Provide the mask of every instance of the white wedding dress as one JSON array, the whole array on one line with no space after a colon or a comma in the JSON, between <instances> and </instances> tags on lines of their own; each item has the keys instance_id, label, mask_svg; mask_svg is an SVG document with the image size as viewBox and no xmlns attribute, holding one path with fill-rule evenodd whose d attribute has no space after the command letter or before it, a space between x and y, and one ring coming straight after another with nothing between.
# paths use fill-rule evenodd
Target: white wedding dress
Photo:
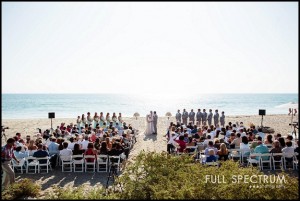
<instances>
[{"instance_id":1,"label":"white wedding dress","mask_svg":"<svg viewBox=\"0 0 300 201\"><path fill-rule=\"evenodd\" d=\"M154 129L152 117L149 115L147 115L146 118L146 126L145 135L149 135L154 133Z\"/></svg>"}]
</instances>

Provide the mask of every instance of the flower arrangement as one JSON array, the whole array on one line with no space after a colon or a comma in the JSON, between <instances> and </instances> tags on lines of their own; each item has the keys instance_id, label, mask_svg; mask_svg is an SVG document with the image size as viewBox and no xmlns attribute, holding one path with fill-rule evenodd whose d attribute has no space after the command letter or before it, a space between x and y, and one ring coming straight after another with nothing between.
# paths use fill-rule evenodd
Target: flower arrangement
<instances>
[{"instance_id":1,"label":"flower arrangement","mask_svg":"<svg viewBox=\"0 0 300 201\"><path fill-rule=\"evenodd\" d=\"M173 115L169 112L168 112L164 115L168 117L168 119Z\"/></svg>"},{"instance_id":2,"label":"flower arrangement","mask_svg":"<svg viewBox=\"0 0 300 201\"><path fill-rule=\"evenodd\" d=\"M133 116L137 119L140 115L138 112L135 112Z\"/></svg>"}]
</instances>

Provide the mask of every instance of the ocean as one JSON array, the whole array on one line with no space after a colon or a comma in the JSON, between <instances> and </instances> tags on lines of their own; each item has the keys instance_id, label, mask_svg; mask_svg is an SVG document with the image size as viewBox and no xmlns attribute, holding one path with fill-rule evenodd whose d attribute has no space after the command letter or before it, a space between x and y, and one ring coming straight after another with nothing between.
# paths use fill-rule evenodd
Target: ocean
<instances>
[{"instance_id":1,"label":"ocean","mask_svg":"<svg viewBox=\"0 0 300 201\"><path fill-rule=\"evenodd\" d=\"M115 111L117 115L120 111L124 117L132 117L135 112L138 112L141 116L145 116L150 110L157 111L158 116L165 116L165 112L170 112L174 116L178 109L183 110L184 107L189 113L192 108L196 113L198 108L207 110L210 109L214 110L218 109L220 114L222 110L227 115L257 115L259 109L266 109L266 115L271 114L287 114L289 109L284 109L276 108L276 106L290 102L298 102L298 94L209 94L186 94L186 92L175 94L130 94L2 94L2 119L46 118L49 112L55 112L55 118L76 118L88 112L93 116L96 111L98 113L103 112L105 116L108 111L111 115Z\"/></svg>"}]
</instances>

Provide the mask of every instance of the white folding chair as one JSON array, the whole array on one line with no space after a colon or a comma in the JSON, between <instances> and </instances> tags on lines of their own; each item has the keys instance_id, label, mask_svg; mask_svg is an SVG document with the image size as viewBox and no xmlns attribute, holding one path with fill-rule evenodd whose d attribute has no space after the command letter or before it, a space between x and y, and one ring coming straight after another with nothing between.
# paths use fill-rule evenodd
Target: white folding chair
<instances>
[{"instance_id":1,"label":"white folding chair","mask_svg":"<svg viewBox=\"0 0 300 201\"><path fill-rule=\"evenodd\" d=\"M194 151L188 152L188 155L193 155L197 153L198 151L198 146L187 146L186 149L194 149Z\"/></svg>"},{"instance_id":2,"label":"white folding chair","mask_svg":"<svg viewBox=\"0 0 300 201\"><path fill-rule=\"evenodd\" d=\"M97 172L107 172L108 170L108 155L101 154L97 156Z\"/></svg>"},{"instance_id":3,"label":"white folding chair","mask_svg":"<svg viewBox=\"0 0 300 201\"><path fill-rule=\"evenodd\" d=\"M277 169L276 168L276 164L280 163L279 164L279 169L283 169L283 156L282 158L283 154L281 153L272 153L273 169L275 170L279 170Z\"/></svg>"},{"instance_id":4,"label":"white folding chair","mask_svg":"<svg viewBox=\"0 0 300 201\"><path fill-rule=\"evenodd\" d=\"M62 172L72 172L72 168L74 167L72 167L73 163L72 156L66 156L60 155L60 158L62 166ZM66 166L69 166L69 170L65 171Z\"/></svg>"},{"instance_id":5,"label":"white folding chair","mask_svg":"<svg viewBox=\"0 0 300 201\"><path fill-rule=\"evenodd\" d=\"M93 171L94 172L95 172L96 156L94 155L84 155L85 170L86 173L88 169L92 169ZM92 161L88 162L87 159L95 159ZM93 168L88 168L88 166L93 166Z\"/></svg>"},{"instance_id":6,"label":"white folding chair","mask_svg":"<svg viewBox=\"0 0 300 201\"><path fill-rule=\"evenodd\" d=\"M18 169L19 167L22 174L23 174L23 167L25 170L25 158L19 159L18 158L19 162L18 164L12 157L11 163L13 168L12 169L16 172Z\"/></svg>"},{"instance_id":7,"label":"white folding chair","mask_svg":"<svg viewBox=\"0 0 300 201\"><path fill-rule=\"evenodd\" d=\"M72 156L73 162L74 173L75 172L84 172L84 158L83 154L79 154L81 155L74 155ZM80 167L81 165L81 169L77 171L76 167Z\"/></svg>"},{"instance_id":8,"label":"white folding chair","mask_svg":"<svg viewBox=\"0 0 300 201\"><path fill-rule=\"evenodd\" d=\"M270 167L269 170L272 170L272 163L271 158L272 154L268 153L263 153L262 155L261 153L260 162L262 171L264 168L264 163L267 163L269 166Z\"/></svg>"},{"instance_id":9,"label":"white folding chair","mask_svg":"<svg viewBox=\"0 0 300 201\"><path fill-rule=\"evenodd\" d=\"M294 164L294 155L296 154L292 153L294 154L288 153L283 153L282 159L283 158L284 169L286 169L286 167L287 163L291 163L293 168L294 169L295 169ZM291 160L291 162L288 161Z\"/></svg>"},{"instance_id":10,"label":"white folding chair","mask_svg":"<svg viewBox=\"0 0 300 201\"><path fill-rule=\"evenodd\" d=\"M241 150L239 149L229 149L230 154L229 152L229 158L233 160L238 159L236 160L240 160L241 156Z\"/></svg>"},{"instance_id":11,"label":"white folding chair","mask_svg":"<svg viewBox=\"0 0 300 201\"><path fill-rule=\"evenodd\" d=\"M249 165L253 166L253 164L256 164L259 169L261 169L260 159L261 155L260 153L250 153L250 155L248 159L247 158L248 162L248 166L251 166Z\"/></svg>"},{"instance_id":12,"label":"white folding chair","mask_svg":"<svg viewBox=\"0 0 300 201\"><path fill-rule=\"evenodd\" d=\"M30 167L34 167L34 174L36 174L38 169L38 163L39 163L36 159L36 157L30 156L26 158L25 157L26 163L26 173L29 174Z\"/></svg>"},{"instance_id":13,"label":"white folding chair","mask_svg":"<svg viewBox=\"0 0 300 201\"><path fill-rule=\"evenodd\" d=\"M205 162L205 164L203 165L208 166L219 166L219 164L216 160L216 162L212 161L214 162Z\"/></svg>"},{"instance_id":14,"label":"white folding chair","mask_svg":"<svg viewBox=\"0 0 300 201\"><path fill-rule=\"evenodd\" d=\"M120 167L121 155L117 156L109 156L109 172L111 167L112 161L117 167L117 171L120 171Z\"/></svg>"},{"instance_id":15,"label":"white folding chair","mask_svg":"<svg viewBox=\"0 0 300 201\"><path fill-rule=\"evenodd\" d=\"M245 162L244 163L244 159L246 159L247 162L246 163L248 162L247 159L248 159L250 155L251 149L250 148L248 149L240 149L240 157L241 155L240 160L240 164L244 164Z\"/></svg>"},{"instance_id":16,"label":"white folding chair","mask_svg":"<svg viewBox=\"0 0 300 201\"><path fill-rule=\"evenodd\" d=\"M295 151L293 163L293 168L298 170L298 155L300 155L296 152Z\"/></svg>"},{"instance_id":17,"label":"white folding chair","mask_svg":"<svg viewBox=\"0 0 300 201\"><path fill-rule=\"evenodd\" d=\"M42 167L46 167L46 171L47 173L49 172L49 168L52 170L50 162L50 157L46 156L47 157L37 157L36 159L38 162L38 173L40 173L42 169ZM45 161L46 159L46 163Z\"/></svg>"}]
</instances>

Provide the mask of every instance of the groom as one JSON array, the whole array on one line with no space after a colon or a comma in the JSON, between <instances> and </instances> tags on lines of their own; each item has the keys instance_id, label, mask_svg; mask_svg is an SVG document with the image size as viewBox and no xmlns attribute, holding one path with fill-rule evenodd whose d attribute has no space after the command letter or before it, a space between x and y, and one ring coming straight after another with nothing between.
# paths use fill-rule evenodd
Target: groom
<instances>
[{"instance_id":1,"label":"groom","mask_svg":"<svg viewBox=\"0 0 300 201\"><path fill-rule=\"evenodd\" d=\"M156 112L155 110L152 118L153 120L154 133L152 134L157 134L157 125L158 117L156 113Z\"/></svg>"}]
</instances>

